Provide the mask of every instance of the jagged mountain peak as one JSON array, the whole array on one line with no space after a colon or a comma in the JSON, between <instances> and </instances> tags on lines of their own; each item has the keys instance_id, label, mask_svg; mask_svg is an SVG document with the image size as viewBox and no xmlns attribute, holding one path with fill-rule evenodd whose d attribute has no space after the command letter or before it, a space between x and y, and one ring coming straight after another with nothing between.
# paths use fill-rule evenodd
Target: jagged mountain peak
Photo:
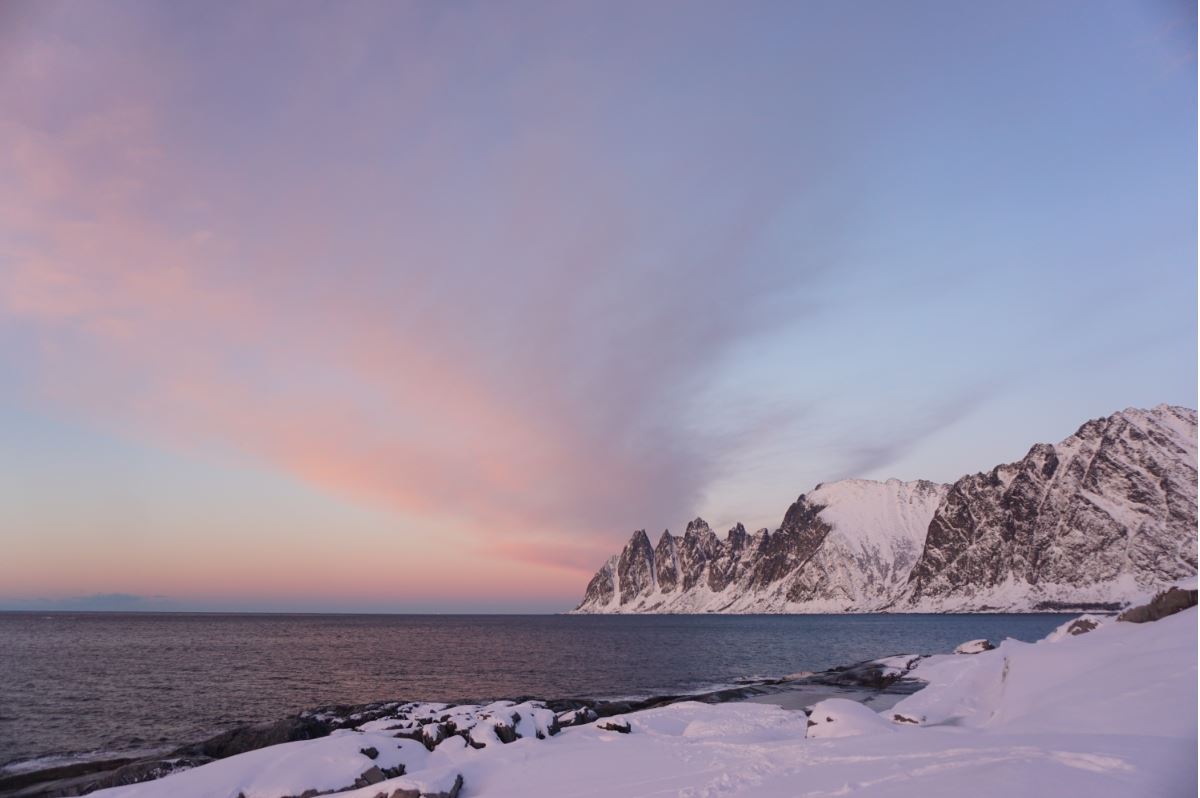
<instances>
[{"instance_id":1,"label":"jagged mountain peak","mask_svg":"<svg viewBox=\"0 0 1200 798\"><path fill-rule=\"evenodd\" d=\"M590 581L579 612L809 612L893 610L1050 609L1125 602L1158 585L1196 572L1196 410L1161 404L1149 410L1131 408L1086 422L1059 444L1036 443L1021 460L961 478L950 486L928 481L849 479L820 483L789 507L778 529L749 534L738 523L720 539L700 517L693 520L679 538L665 531L653 548L643 530L635 533L623 551L605 564Z\"/></svg>"},{"instance_id":2,"label":"jagged mountain peak","mask_svg":"<svg viewBox=\"0 0 1200 798\"><path fill-rule=\"evenodd\" d=\"M639 545L644 544L649 545L649 537L644 529L638 529L633 532L630 538L629 545Z\"/></svg>"}]
</instances>

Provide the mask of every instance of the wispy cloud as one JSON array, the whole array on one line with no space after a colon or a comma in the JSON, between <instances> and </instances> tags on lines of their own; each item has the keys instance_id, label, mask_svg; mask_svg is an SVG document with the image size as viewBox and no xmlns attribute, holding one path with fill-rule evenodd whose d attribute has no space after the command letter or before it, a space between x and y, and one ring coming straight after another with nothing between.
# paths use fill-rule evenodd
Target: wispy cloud
<instances>
[{"instance_id":1,"label":"wispy cloud","mask_svg":"<svg viewBox=\"0 0 1200 798\"><path fill-rule=\"evenodd\" d=\"M13 112L4 124L3 256L0 308L40 346L38 391L74 412L182 446L211 441L244 451L323 489L472 529L484 551L583 569L609 547L612 533L694 505L713 471L711 452L721 435L682 424L688 402L731 346L805 313L801 293L836 265L836 251L780 254L769 249L780 222L821 229L823 241L836 240L837 217L795 214L805 192L827 181L835 167L824 155L780 160L762 155L779 132L732 108L711 117L704 92L686 93L661 114L690 116L697 126L645 165L629 163L605 140L604 117L577 98L601 95L609 80L558 52L502 83L506 104L489 133L471 130L477 119L430 107L449 93L483 91L431 42L414 56L424 76L419 86L403 83L369 122L358 103L376 102L373 83L362 97L317 78L326 61L288 63L303 72L294 78L329 95L267 98L262 112L279 118L270 135L287 137L292 121L310 120L324 136L353 140L362 124L418 126L381 150L339 154L336 164L306 163L298 152L283 175L247 164L282 181L249 189L262 204L243 219L244 197L220 208L222 183L203 173L207 153L178 138L191 98L170 96L200 78L138 38L120 55L95 46L99 33L75 28L62 45L77 58L39 55L37 35L14 42L25 80L0 84ZM76 107L50 109L51 99L83 72L103 71L110 84ZM375 36L372 54L333 49L334 71L380 55L386 42ZM656 135L689 122L636 120L623 132ZM288 47L313 47L304 24L280 33ZM345 107L345 114L309 115L317 100ZM424 111L437 112L438 138L422 133ZM359 171L375 156L388 159L379 175ZM713 148L739 153L728 161L712 161ZM266 22L245 14L240 23L256 31Z\"/></svg>"},{"instance_id":2,"label":"wispy cloud","mask_svg":"<svg viewBox=\"0 0 1200 798\"><path fill-rule=\"evenodd\" d=\"M848 437L841 440L842 461L837 478L859 477L887 468L917 448L920 444L965 418L986 401L995 400L1003 391L1005 387L989 381L964 390L910 414L908 418L900 421L892 419L885 429L866 430L855 440ZM994 464L980 462L979 467L984 469Z\"/></svg>"},{"instance_id":3,"label":"wispy cloud","mask_svg":"<svg viewBox=\"0 0 1200 798\"><path fill-rule=\"evenodd\" d=\"M1101 24L1072 39L1082 57L1064 58L1058 31L1076 33L1078 20L1062 8L1023 9L876 8L869 15L835 6L770 6L753 15L714 5L544 6L351 4L159 5L134 1L115 5L6 2L0 12L0 349L15 398L155 446L254 463L324 492L394 514L406 557L373 567L377 584L444 585L448 550L502 591L491 564L562 586L594 567L631 529L678 524L719 498L730 522L771 515L811 481L876 471L902 459L975 410L1016 372L1041 381L1047 365L1105 350L1114 315L1135 313L1128 325L1162 332L1163 302L1179 304L1177 241L1194 248L1194 222L1167 218L1195 198L1172 156L1195 132L1172 98L1133 90ZM331 534L306 555L304 577L320 581L322 562L374 547ZM1138 296L1126 286L1130 252L1157 269ZM283 591L299 555L280 552L271 588ZM76 592L114 586L152 593L154 586L98 581ZM1015 136L1004 121L1037 119ZM972 341L966 330L1009 331Z\"/></svg>"}]
</instances>

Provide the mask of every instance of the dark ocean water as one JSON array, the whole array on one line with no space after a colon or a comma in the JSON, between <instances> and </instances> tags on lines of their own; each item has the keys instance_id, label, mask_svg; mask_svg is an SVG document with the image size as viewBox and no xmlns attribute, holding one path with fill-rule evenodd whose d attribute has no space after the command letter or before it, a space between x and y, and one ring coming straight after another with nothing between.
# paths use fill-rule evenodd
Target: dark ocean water
<instances>
[{"instance_id":1,"label":"dark ocean water","mask_svg":"<svg viewBox=\"0 0 1200 798\"><path fill-rule=\"evenodd\" d=\"M0 613L0 765L36 758L160 750L195 741L236 725L274 720L318 705L398 699L459 700L524 696L605 698L654 695L702 689L749 677L770 677L816 670L897 653L943 653L969 638L1038 640L1071 615L619 616L206 615L200 614Z\"/></svg>"}]
</instances>

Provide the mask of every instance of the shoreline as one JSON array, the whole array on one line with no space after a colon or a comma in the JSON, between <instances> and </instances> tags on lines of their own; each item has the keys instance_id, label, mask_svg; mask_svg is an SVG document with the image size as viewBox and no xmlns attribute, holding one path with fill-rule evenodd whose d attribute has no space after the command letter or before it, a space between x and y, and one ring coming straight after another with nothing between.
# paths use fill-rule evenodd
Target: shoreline
<instances>
[{"instance_id":1,"label":"shoreline","mask_svg":"<svg viewBox=\"0 0 1200 798\"><path fill-rule=\"evenodd\" d=\"M335 731L375 720L406 701L392 700L357 704L320 706L267 723L239 725L201 740L137 755L133 752L45 754L0 765L0 798L34 798L83 794L72 790L91 790L147 781L181 770L178 762L190 767L287 742L325 737ZM713 689L622 698L567 698L547 699L531 696L516 696L490 700L466 699L444 702L451 707L477 706L506 701L516 704L536 702L559 714L588 709L600 719L688 702L715 704L739 701L768 704L797 711L824 698L839 697L886 709L880 698L899 700L918 691L924 684L916 679L885 675L876 664L886 657L816 672L746 680ZM23 763L79 757L75 761L44 767L22 767Z\"/></svg>"},{"instance_id":2,"label":"shoreline","mask_svg":"<svg viewBox=\"0 0 1200 798\"><path fill-rule=\"evenodd\" d=\"M727 689L799 671L813 672L898 650L948 652L964 637L1036 639L1070 616L1063 614L933 615L659 616L582 619L574 616L378 617L253 616L118 615L92 614L48 615L7 614L0 636L16 641L12 664L16 677L0 725L0 764L26 771L103 759L140 758L243 725L270 723L313 707L336 704L361 704L397 697L458 702L525 696L629 700ZM244 659L232 664L241 676L229 682L222 651L244 651ZM88 671L99 666L115 678L88 681ZM613 652L597 659L585 653L597 645ZM128 636L129 642L114 646L103 641ZM321 676L323 668L341 674L336 680ZM42 664L51 655L62 659L61 665ZM47 763L20 764L52 756ZM264 643L245 637L262 633Z\"/></svg>"},{"instance_id":3,"label":"shoreline","mask_svg":"<svg viewBox=\"0 0 1200 798\"><path fill-rule=\"evenodd\" d=\"M318 707L268 724L238 727L197 742L140 758L119 757L24 771L0 778L0 798L55 798L114 788L113 796L173 796L177 788L197 797L226 792L228 779L259 788L227 792L249 798L277 798L342 793L348 798L457 798L467 776L473 783L480 770L511 780L513 761L504 749L525 737L544 740L561 735L589 746L574 751L589 768L612 747L592 747L590 741L613 741L637 731L670 746L678 745L679 717L696 718L683 728L683 738L727 740L735 746L747 729L792 728L782 739L773 730L755 744L809 738L871 736L887 732L939 731L939 726L986 731L992 717L1004 716L1014 686L1006 686L1014 660L1041 664L1027 671L1046 698L1053 700L1082 673L1080 666L1098 662L1120 674L1145 639L1164 652L1177 652L1181 636L1193 639L1184 649L1194 668L1196 592L1193 579L1116 618L1085 615L1066 621L1044 638L1028 643L1010 638L995 646L985 638L962 642L952 654L894 655L810 673L746 680L713 690L684 692L625 700L515 698L486 704L376 702ZM1116 685L1102 679L1084 705L1067 703L1067 711L1093 713ZM1177 675L1178 652L1152 663L1173 673L1154 692L1160 705ZM313 757L301 751L319 751L320 768L280 766L296 754L304 763ZM1158 729L1164 717L1151 711L1144 719L1127 712L1125 719ZM527 739L516 761L563 749L550 745L529 750ZM1059 654L1092 650L1092 654L1069 660L1065 671ZM1094 734L1095 716L1079 727L1077 734ZM1195 723L1181 735L1194 752ZM552 781L564 775L551 760L546 777ZM1027 702L1035 715L1045 712L1040 698ZM304 787L296 791L278 785L303 781ZM156 786L160 779L173 776L170 789ZM376 783L396 790L370 793ZM1146 691L1133 691L1138 707ZM1160 621L1186 610L1186 617Z\"/></svg>"}]
</instances>

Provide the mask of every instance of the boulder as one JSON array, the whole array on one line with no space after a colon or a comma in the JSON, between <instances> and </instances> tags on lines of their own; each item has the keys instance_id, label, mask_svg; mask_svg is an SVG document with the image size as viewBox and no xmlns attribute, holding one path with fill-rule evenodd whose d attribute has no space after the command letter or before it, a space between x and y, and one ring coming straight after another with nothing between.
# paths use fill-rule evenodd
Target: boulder
<instances>
[{"instance_id":1,"label":"boulder","mask_svg":"<svg viewBox=\"0 0 1200 798\"><path fill-rule=\"evenodd\" d=\"M444 782L450 782L433 784L425 783L415 783L411 786L398 787L386 798L458 798L464 782L461 774L456 774L452 781L446 778L439 781Z\"/></svg>"},{"instance_id":2,"label":"boulder","mask_svg":"<svg viewBox=\"0 0 1200 798\"><path fill-rule=\"evenodd\" d=\"M502 720L497 721L494 725L495 732L501 743L508 744L516 741L519 736L515 730L515 725L519 720L519 715L514 714L510 723Z\"/></svg>"},{"instance_id":3,"label":"boulder","mask_svg":"<svg viewBox=\"0 0 1200 798\"><path fill-rule=\"evenodd\" d=\"M566 727L590 723L598 719L597 713L591 708L586 706L562 712L557 715L557 722L562 727Z\"/></svg>"},{"instance_id":4,"label":"boulder","mask_svg":"<svg viewBox=\"0 0 1200 798\"><path fill-rule=\"evenodd\" d=\"M954 651L955 654L974 654L981 653L985 651L993 650L995 647L988 639L975 639L963 643L956 647Z\"/></svg>"},{"instance_id":5,"label":"boulder","mask_svg":"<svg viewBox=\"0 0 1200 798\"><path fill-rule=\"evenodd\" d=\"M1098 628L1099 624L1096 620L1086 617L1081 617L1070 622L1065 630L1067 635L1072 636L1076 636L1090 632Z\"/></svg>"},{"instance_id":6,"label":"boulder","mask_svg":"<svg viewBox=\"0 0 1200 798\"><path fill-rule=\"evenodd\" d=\"M358 788L364 787L379 783L385 780L385 776L381 769L377 766L373 766L356 778L354 786Z\"/></svg>"},{"instance_id":7,"label":"boulder","mask_svg":"<svg viewBox=\"0 0 1200 798\"><path fill-rule=\"evenodd\" d=\"M421 727L419 741L423 743L428 750L432 751L440 743L453 733L456 725L452 722L443 723L442 722L426 724Z\"/></svg>"},{"instance_id":8,"label":"boulder","mask_svg":"<svg viewBox=\"0 0 1200 798\"><path fill-rule=\"evenodd\" d=\"M597 724L597 728L608 731L612 731L624 734L631 734L631 727L628 721L623 719L611 719L604 722Z\"/></svg>"},{"instance_id":9,"label":"boulder","mask_svg":"<svg viewBox=\"0 0 1200 798\"><path fill-rule=\"evenodd\" d=\"M1088 633L1098 628L1109 620L1105 617L1089 614L1085 614L1062 624L1044 639L1049 642L1055 642L1070 637Z\"/></svg>"},{"instance_id":10,"label":"boulder","mask_svg":"<svg viewBox=\"0 0 1200 798\"><path fill-rule=\"evenodd\" d=\"M1135 623L1152 622L1197 605L1198 591L1194 589L1185 589L1177 587L1172 587L1167 590L1158 594L1147 604L1129 609L1119 615L1116 620Z\"/></svg>"},{"instance_id":11,"label":"boulder","mask_svg":"<svg viewBox=\"0 0 1200 798\"><path fill-rule=\"evenodd\" d=\"M860 703L846 699L832 698L817 703L813 708L808 720L807 738L836 738L895 732L896 730L893 724Z\"/></svg>"}]
</instances>

